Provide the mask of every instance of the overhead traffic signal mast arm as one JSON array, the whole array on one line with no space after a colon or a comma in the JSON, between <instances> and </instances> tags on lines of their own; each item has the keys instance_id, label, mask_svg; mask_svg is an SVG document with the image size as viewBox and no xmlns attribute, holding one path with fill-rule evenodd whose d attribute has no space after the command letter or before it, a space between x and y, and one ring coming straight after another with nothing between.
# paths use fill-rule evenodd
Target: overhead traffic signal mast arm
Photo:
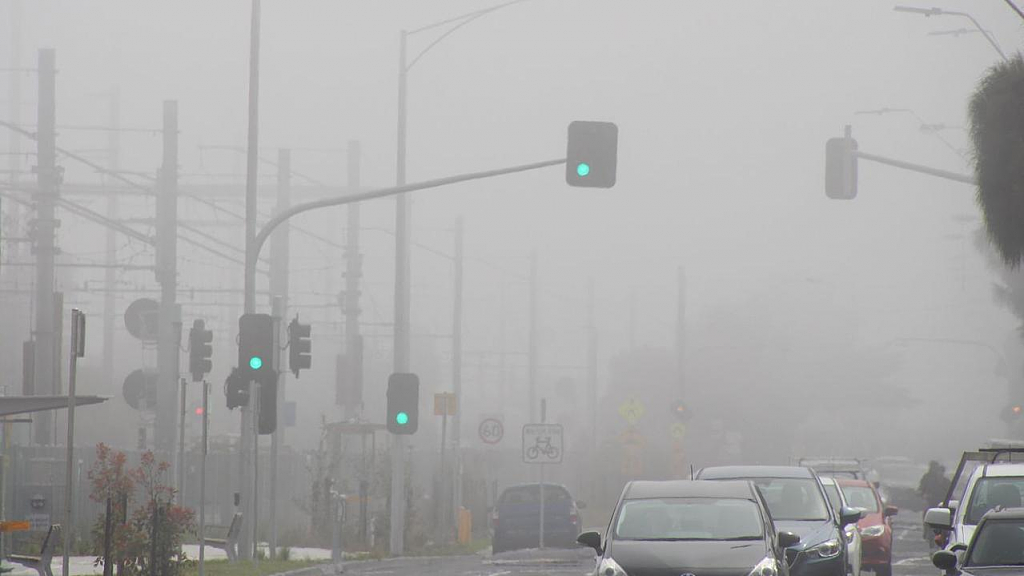
<instances>
[{"instance_id":1,"label":"overhead traffic signal mast arm","mask_svg":"<svg viewBox=\"0 0 1024 576\"><path fill-rule=\"evenodd\" d=\"M503 175L529 171L547 167L566 164L566 158L551 160L486 171L469 173L386 188L334 198L327 198L296 205L278 214L269 220L254 237L253 250L249 253L245 269L247 285L255 285L255 264L263 245L277 226L298 214L320 208L345 205L380 198L388 197L410 192L473 180L485 179Z\"/></svg>"},{"instance_id":2,"label":"overhead traffic signal mast arm","mask_svg":"<svg viewBox=\"0 0 1024 576\"><path fill-rule=\"evenodd\" d=\"M917 164L894 159L855 150L853 153L857 158L888 165L904 169L934 176L972 185L977 183L976 179L972 176L948 171Z\"/></svg>"}]
</instances>

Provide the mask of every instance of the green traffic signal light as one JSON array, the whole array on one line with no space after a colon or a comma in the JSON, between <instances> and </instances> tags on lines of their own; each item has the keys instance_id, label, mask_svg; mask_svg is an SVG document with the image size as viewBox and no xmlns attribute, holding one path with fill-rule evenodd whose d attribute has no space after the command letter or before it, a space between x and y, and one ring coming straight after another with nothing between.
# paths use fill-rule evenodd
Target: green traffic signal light
<instances>
[{"instance_id":1,"label":"green traffic signal light","mask_svg":"<svg viewBox=\"0 0 1024 576\"><path fill-rule=\"evenodd\" d=\"M581 177L587 177L590 173L591 169L589 164L584 162L580 162L577 167L577 174Z\"/></svg>"},{"instance_id":2,"label":"green traffic signal light","mask_svg":"<svg viewBox=\"0 0 1024 576\"><path fill-rule=\"evenodd\" d=\"M409 415L405 412L398 412L395 417L396 423L403 426L409 423Z\"/></svg>"},{"instance_id":3,"label":"green traffic signal light","mask_svg":"<svg viewBox=\"0 0 1024 576\"><path fill-rule=\"evenodd\" d=\"M258 356L254 356L250 358L249 363L250 368L254 370L258 370L262 367L263 363L262 359Z\"/></svg>"}]
</instances>

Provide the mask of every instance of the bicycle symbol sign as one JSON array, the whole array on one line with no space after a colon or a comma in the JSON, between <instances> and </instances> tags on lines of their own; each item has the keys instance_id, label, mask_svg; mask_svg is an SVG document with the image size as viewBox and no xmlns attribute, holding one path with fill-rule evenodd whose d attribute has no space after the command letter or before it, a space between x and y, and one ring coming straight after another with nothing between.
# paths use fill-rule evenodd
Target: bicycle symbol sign
<instances>
[{"instance_id":1,"label":"bicycle symbol sign","mask_svg":"<svg viewBox=\"0 0 1024 576\"><path fill-rule=\"evenodd\" d=\"M563 427L559 424L528 424L523 427L522 439L523 460L525 463L554 464L562 463L563 447Z\"/></svg>"}]
</instances>

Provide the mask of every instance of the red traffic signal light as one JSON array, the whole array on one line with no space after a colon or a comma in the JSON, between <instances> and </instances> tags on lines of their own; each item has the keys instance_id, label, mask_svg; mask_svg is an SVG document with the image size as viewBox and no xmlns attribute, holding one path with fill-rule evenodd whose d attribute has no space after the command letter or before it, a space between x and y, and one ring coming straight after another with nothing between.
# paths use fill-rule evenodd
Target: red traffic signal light
<instances>
[{"instance_id":1,"label":"red traffic signal light","mask_svg":"<svg viewBox=\"0 0 1024 576\"><path fill-rule=\"evenodd\" d=\"M204 411L202 407L196 407L194 411L196 415L201 417L203 415Z\"/></svg>"}]
</instances>

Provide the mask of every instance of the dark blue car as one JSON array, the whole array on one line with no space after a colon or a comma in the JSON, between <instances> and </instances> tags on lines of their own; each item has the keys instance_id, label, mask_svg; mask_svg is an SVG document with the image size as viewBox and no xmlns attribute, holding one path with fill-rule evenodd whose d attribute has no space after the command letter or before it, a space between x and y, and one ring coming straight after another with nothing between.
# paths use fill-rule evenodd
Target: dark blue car
<instances>
[{"instance_id":1,"label":"dark blue car","mask_svg":"<svg viewBox=\"0 0 1024 576\"><path fill-rule=\"evenodd\" d=\"M504 490L499 498L491 517L493 533L492 544L493 553L524 548L535 548L540 546L540 484L533 483L508 487ZM564 486L544 483L544 546L575 548L581 525L577 504Z\"/></svg>"}]
</instances>

